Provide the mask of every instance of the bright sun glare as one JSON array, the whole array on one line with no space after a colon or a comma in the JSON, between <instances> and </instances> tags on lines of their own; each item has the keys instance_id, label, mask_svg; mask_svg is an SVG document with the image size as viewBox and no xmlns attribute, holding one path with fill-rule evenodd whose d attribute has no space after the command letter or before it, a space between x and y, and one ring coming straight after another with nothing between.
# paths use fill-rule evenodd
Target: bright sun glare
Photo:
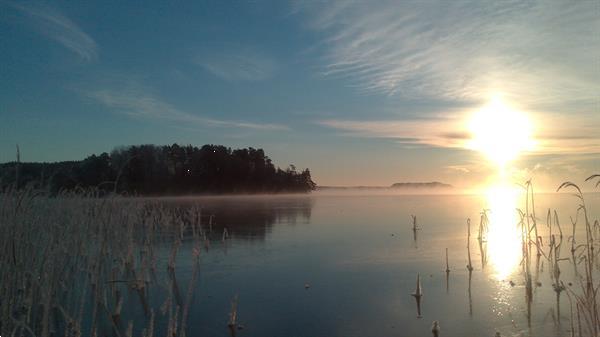
<instances>
[{"instance_id":1,"label":"bright sun glare","mask_svg":"<svg viewBox=\"0 0 600 337\"><path fill-rule=\"evenodd\" d=\"M488 247L488 257L495 270L496 277L501 280L508 276L518 266L521 255L521 240L519 228L517 228L518 218L516 210L518 206L519 198L519 191L517 187L511 185L505 181L498 181L497 183L489 187L486 192L486 203L489 210L489 224L487 240Z\"/></svg>"},{"instance_id":2,"label":"bright sun glare","mask_svg":"<svg viewBox=\"0 0 600 337\"><path fill-rule=\"evenodd\" d=\"M471 140L469 144L469 148L482 152L486 157L500 167L504 167L508 163L516 159L519 154L524 151L531 150L534 144L532 137L532 125L528 117L524 114L508 107L499 97L494 97L491 102L473 115L468 125L471 136Z\"/></svg>"}]
</instances>

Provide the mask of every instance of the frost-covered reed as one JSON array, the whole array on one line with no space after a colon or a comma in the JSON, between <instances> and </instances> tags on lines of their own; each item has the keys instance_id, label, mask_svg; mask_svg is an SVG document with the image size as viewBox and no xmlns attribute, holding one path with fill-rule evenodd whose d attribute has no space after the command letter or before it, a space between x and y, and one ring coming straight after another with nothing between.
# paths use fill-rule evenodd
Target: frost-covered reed
<instances>
[{"instance_id":1,"label":"frost-covered reed","mask_svg":"<svg viewBox=\"0 0 600 337\"><path fill-rule=\"evenodd\" d=\"M200 209L196 207L181 209L163 205L146 200L117 197L100 197L95 190L66 192L54 197L47 196L44 192L26 188L0 191L0 237L3 241L0 250L0 336L89 336L112 335L120 336L141 335L148 337L160 334L185 335L186 322L193 293L203 231ZM193 252L189 252L194 265L192 282L185 293L185 299L180 298L175 276L176 262L182 240L195 240ZM161 302L165 310L157 310L152 304ZM150 291L150 288L161 290L168 291ZM161 259L158 249L163 251Z\"/></svg>"}]
</instances>

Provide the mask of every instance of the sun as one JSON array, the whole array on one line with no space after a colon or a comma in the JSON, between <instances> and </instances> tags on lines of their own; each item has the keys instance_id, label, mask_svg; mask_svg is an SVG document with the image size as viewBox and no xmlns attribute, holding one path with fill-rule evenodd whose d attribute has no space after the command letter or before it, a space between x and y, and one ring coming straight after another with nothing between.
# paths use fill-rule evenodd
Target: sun
<instances>
[{"instance_id":1,"label":"sun","mask_svg":"<svg viewBox=\"0 0 600 337\"><path fill-rule=\"evenodd\" d=\"M510 162L516 159L520 153L533 149L534 143L532 136L532 124L529 118L523 113L510 108L498 97L494 97L491 102L475 113L470 120L468 126L471 138L468 144L468 148L482 152L488 159L496 164L500 167L504 167Z\"/></svg>"}]
</instances>

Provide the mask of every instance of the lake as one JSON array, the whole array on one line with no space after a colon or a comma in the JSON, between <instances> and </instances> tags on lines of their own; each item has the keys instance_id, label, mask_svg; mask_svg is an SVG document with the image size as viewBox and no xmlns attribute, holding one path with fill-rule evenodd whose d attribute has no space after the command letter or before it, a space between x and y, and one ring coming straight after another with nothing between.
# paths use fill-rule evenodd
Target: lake
<instances>
[{"instance_id":1,"label":"lake","mask_svg":"<svg viewBox=\"0 0 600 337\"><path fill-rule=\"evenodd\" d=\"M524 199L501 190L491 190L484 195L338 195L315 193L309 195L283 196L164 198L159 202L175 206L201 205L203 214L213 214L210 226L204 225L210 243L203 246L187 324L189 336L378 336L431 336L432 321L439 321L442 336L493 336L498 331L503 336L570 336L571 313L567 291L562 291L558 302L551 275L553 268L545 256L549 248L549 229L546 223L547 208L557 209L563 233L562 257L569 258L571 243L566 240L572 229L569 217L576 218L578 199L570 194L539 194L534 197L539 234L544 254L539 259L534 252L530 263L533 285L531 301L527 300L516 206L524 209ZM192 240L184 240L176 261L176 274L179 292L185 292L192 277ZM579 292L572 262L560 261L560 281L573 282L572 289ZM482 209L488 209L488 230L481 250L477 238ZM229 330L227 326L232 300L237 295L237 321L240 329ZM590 194L585 197L592 218L597 219L598 194ZM415 293L417 274L422 285L421 318L417 313L416 299L410 294ZM467 218L471 220L470 248L473 271L469 277L467 247ZM418 230L414 233L411 215L416 215ZM447 247L450 272L447 278L445 256ZM585 234L583 225L579 225L577 238ZM165 243L163 259L167 259L169 245Z\"/></svg>"}]
</instances>

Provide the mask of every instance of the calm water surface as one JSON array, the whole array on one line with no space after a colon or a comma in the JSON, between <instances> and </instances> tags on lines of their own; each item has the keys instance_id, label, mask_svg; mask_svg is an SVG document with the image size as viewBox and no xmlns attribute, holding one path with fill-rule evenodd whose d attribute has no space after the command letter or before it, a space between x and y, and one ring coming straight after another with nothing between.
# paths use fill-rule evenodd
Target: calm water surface
<instances>
[{"instance_id":1,"label":"calm water surface","mask_svg":"<svg viewBox=\"0 0 600 337\"><path fill-rule=\"evenodd\" d=\"M565 336L569 334L569 302L563 291L558 307L547 262L532 263L534 279L538 281L529 310L525 294L524 277L519 266L521 250L515 207L524 207L521 201L496 190L486 195L328 195L257 197L216 197L168 199L163 202L181 205L200 204L206 214L215 214L209 248L202 251L200 271L193 297L188 326L188 336L231 336L227 323L232 297L239 295L238 317L243 329L234 332L239 336L431 336L431 322L440 321L441 336L493 336L497 330L504 336ZM547 237L545 222L547 208L558 209L564 232L571 231L569 216L576 216L577 201L573 196L562 194L536 195L536 209L543 224L539 234ZM191 277L191 241L186 241L179 253L176 270L180 291L185 292ZM487 263L482 264L477 235L480 212L489 207L490 228L487 243ZM417 274L420 274L424 295L422 299L422 317L418 319L415 300L411 295L415 290ZM469 281L467 267L467 217L472 219L471 257L474 270ZM561 277L566 283L573 278L572 265L564 261ZM419 229L414 238L410 214L416 215ZM446 279L445 248L449 251L450 275ZM596 193L587 200L593 210L600 199ZM229 231L229 239L222 241L223 226ZM569 248L563 248L563 255L569 255Z\"/></svg>"}]
</instances>

